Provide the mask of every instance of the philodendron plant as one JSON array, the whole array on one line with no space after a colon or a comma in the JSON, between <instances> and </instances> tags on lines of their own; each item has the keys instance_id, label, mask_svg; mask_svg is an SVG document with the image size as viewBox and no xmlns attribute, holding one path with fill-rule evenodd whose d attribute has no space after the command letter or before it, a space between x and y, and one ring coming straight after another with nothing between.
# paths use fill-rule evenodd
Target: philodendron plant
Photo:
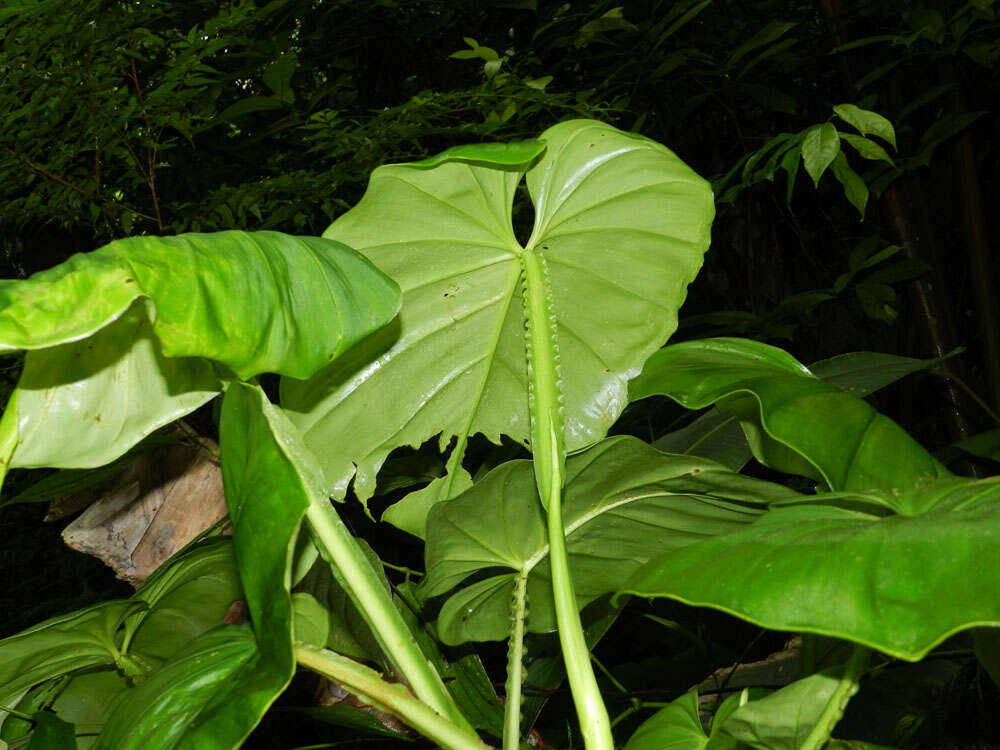
<instances>
[{"instance_id":1,"label":"philodendron plant","mask_svg":"<svg viewBox=\"0 0 1000 750\"><path fill-rule=\"evenodd\" d=\"M3 467L87 469L113 462L161 427L223 394L219 423L223 477L234 535L202 539L170 560L132 596L63 615L0 642L0 738L13 746L125 748L238 748L300 666L318 672L445 748L517 747L538 703L521 698L525 671L553 685L568 677L585 748L758 748L839 747L831 735L873 652L916 661L954 632L980 627L983 664L995 665L987 629L999 627L1000 482L955 478L898 427L858 397L933 362L859 353L805 367L780 349L734 338L664 346L708 244L714 203L708 185L662 145L591 120L553 126L531 142L461 146L422 162L379 167L363 199L318 238L239 232L121 240L33 277L0 285L0 350L26 351L23 374L0 422ZM801 680L767 695L745 692L722 702L706 731L694 692L663 708L629 737L616 736L594 674L590 649L614 620L628 593L718 608L769 628L838 638L856 645L844 663L820 669L806 657ZM382 519L426 542L426 575L420 584L390 587L377 554L348 530L330 499L371 498L379 471L392 450L436 437L448 456L442 475L388 508ZM690 409L714 408L656 445L606 434L629 401L661 393ZM531 449L532 459L504 462L475 481L462 463L476 433L498 444L504 436ZM477 656L446 646L509 639L507 678L502 708ZM739 473L750 456L777 470L816 481L810 495ZM558 631L561 665L526 655L525 634ZM515 234L512 210L523 179L534 208L534 226L524 243ZM280 405L273 404L255 380L261 373L281 374ZM413 613L432 600L440 604L432 636ZM250 624L228 624L233 600L246 600ZM579 610L598 599L606 606L584 626ZM409 739L372 720L365 730Z\"/></svg>"}]
</instances>

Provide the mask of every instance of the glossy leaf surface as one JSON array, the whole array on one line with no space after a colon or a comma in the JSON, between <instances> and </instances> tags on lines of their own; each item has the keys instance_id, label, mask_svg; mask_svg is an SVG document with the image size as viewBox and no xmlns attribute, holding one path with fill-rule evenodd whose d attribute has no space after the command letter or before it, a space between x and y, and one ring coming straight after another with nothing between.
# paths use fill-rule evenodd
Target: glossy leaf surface
<instances>
[{"instance_id":1,"label":"glossy leaf surface","mask_svg":"<svg viewBox=\"0 0 1000 750\"><path fill-rule=\"evenodd\" d=\"M8 699L45 680L85 667L115 663L119 655L116 631L128 615L143 607L142 603L129 600L115 600L49 619L33 627L0 641L0 698Z\"/></svg>"},{"instance_id":2,"label":"glossy leaf surface","mask_svg":"<svg viewBox=\"0 0 1000 750\"><path fill-rule=\"evenodd\" d=\"M949 635L977 625L1000 626L1000 602L995 595L1000 567L1000 479L985 480L942 479L900 495L887 491L854 494L857 502L873 505L877 495L882 509L904 504L919 515L883 516L822 504L822 494L801 505L774 508L748 527L665 555L641 567L621 590L644 596L668 596L692 605L714 607L771 629L809 632L852 640L901 659L918 660ZM843 500L849 493L833 496Z\"/></svg>"},{"instance_id":3,"label":"glossy leaf surface","mask_svg":"<svg viewBox=\"0 0 1000 750\"><path fill-rule=\"evenodd\" d=\"M21 281L5 281L0 288L0 351L47 348L85 339L124 314L138 298L148 299L153 330L166 357L202 357L220 362L245 378L269 371L305 378L395 315L399 298L395 285L358 254L337 243L318 238L294 237L274 232L251 233L230 231L213 234L191 234L172 237L135 237L116 241L91 253L75 255L61 265Z\"/></svg>"},{"instance_id":4,"label":"glossy leaf surface","mask_svg":"<svg viewBox=\"0 0 1000 750\"><path fill-rule=\"evenodd\" d=\"M514 235L510 214L521 171L450 161L429 170L418 165L388 165L375 170L363 201L333 224L324 235L355 247L400 284L405 301L396 325L369 340L306 383L283 380L282 402L323 461L328 485L341 496L356 468L355 491L363 500L372 494L377 469L395 446L418 445L439 432L444 446L456 435L459 458L468 436L479 432L498 444L503 433L523 444L529 433L521 274L523 248ZM535 209L535 228L525 247L544 258L551 284L561 353L567 449L578 449L600 439L626 403L626 381L676 328L676 312L706 250L714 209L708 185L662 145L593 121L568 121L541 134L547 151L527 170L527 184ZM413 502L420 506L402 525L419 535L426 508L457 493L458 461L449 462L454 470Z\"/></svg>"},{"instance_id":5,"label":"glossy leaf surface","mask_svg":"<svg viewBox=\"0 0 1000 750\"><path fill-rule=\"evenodd\" d=\"M735 708L720 724L720 733L730 736L756 750L797 750L804 746L806 740L817 725L834 695L840 678L844 671L843 666L837 666L796 681L768 695Z\"/></svg>"},{"instance_id":6,"label":"glossy leaf surface","mask_svg":"<svg viewBox=\"0 0 1000 750\"><path fill-rule=\"evenodd\" d=\"M273 232L223 232L218 234L120 240L92 253L77 255L59 266L24 280L0 284L0 350L29 349L19 387L17 444L12 466L79 468L97 467L115 459L151 432L202 405L222 389L211 359L245 377L272 371L306 378L361 338L391 320L399 305L398 288L362 257L338 243L317 238L297 238Z\"/></svg>"},{"instance_id":7,"label":"glossy leaf surface","mask_svg":"<svg viewBox=\"0 0 1000 750\"><path fill-rule=\"evenodd\" d=\"M666 455L631 437L611 438L567 460L564 512L569 559L579 606L618 588L624 576L644 562L668 550L678 550L707 536L730 533L757 518L762 504L797 494L780 486L743 477L704 459ZM432 509L428 522L427 577L420 587L423 597L443 595L475 573L501 569L509 570L462 587L445 601L438 619L439 636L447 643L502 639L508 635L509 606L516 571L528 571L529 630L543 632L555 628L544 512L537 500L531 462L514 460L498 467L462 496Z\"/></svg>"},{"instance_id":8,"label":"glossy leaf surface","mask_svg":"<svg viewBox=\"0 0 1000 750\"><path fill-rule=\"evenodd\" d=\"M92 468L111 462L154 431L187 414L219 394L221 384L210 362L196 358L168 358L162 354L143 305L133 305L120 317L86 339L46 349L28 352L18 387L18 443L12 458L12 467Z\"/></svg>"},{"instance_id":9,"label":"glossy leaf surface","mask_svg":"<svg viewBox=\"0 0 1000 750\"><path fill-rule=\"evenodd\" d=\"M663 435L653 443L654 447L665 452L696 455L716 461L736 471L740 470L753 455L738 418L732 414L713 407L683 428ZM937 366L942 360L938 358L920 359L870 352L853 352L818 361L807 367L815 376L854 396L864 397L910 374Z\"/></svg>"},{"instance_id":10,"label":"glossy leaf surface","mask_svg":"<svg viewBox=\"0 0 1000 750\"><path fill-rule=\"evenodd\" d=\"M289 682L295 669L292 629L292 602L289 587L289 570L294 542L311 494L318 493L317 480L309 473L310 457L300 453L300 439L279 410L272 406L260 387L233 382L224 397L220 427L222 463L226 498L234 531L234 546L243 590L261 654L254 670L241 673L242 682L216 720L224 727L233 722L242 723L244 737Z\"/></svg>"},{"instance_id":11,"label":"glossy leaf surface","mask_svg":"<svg viewBox=\"0 0 1000 750\"><path fill-rule=\"evenodd\" d=\"M823 479L831 489L909 488L929 478L949 476L948 472L893 421L879 414L866 402L816 378L808 369L782 350L753 341L723 338L681 343L664 348L650 358L641 375L630 384L633 399L658 394L669 396L687 408L700 408L721 401L723 408L739 416L758 460L780 470Z\"/></svg>"},{"instance_id":12,"label":"glossy leaf surface","mask_svg":"<svg viewBox=\"0 0 1000 750\"><path fill-rule=\"evenodd\" d=\"M257 664L258 654L256 642L250 628L226 625L209 631L190 643L166 664L143 682L118 705L99 735L95 750L123 750L157 748L193 747L222 750L237 747L258 717L241 715L234 710L234 703L243 705L243 690Z\"/></svg>"}]
</instances>

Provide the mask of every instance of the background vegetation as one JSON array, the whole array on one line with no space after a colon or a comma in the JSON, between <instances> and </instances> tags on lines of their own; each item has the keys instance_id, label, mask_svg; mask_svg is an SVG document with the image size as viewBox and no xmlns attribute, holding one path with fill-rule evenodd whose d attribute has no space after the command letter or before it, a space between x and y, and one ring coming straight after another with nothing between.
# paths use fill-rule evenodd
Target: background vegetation
<instances>
[{"instance_id":1,"label":"background vegetation","mask_svg":"<svg viewBox=\"0 0 1000 750\"><path fill-rule=\"evenodd\" d=\"M993 429L1000 406L1000 311L997 306L995 199L1000 173L996 136L1000 38L993 0L968 2L727 0L564 2L521 0L295 0L161 3L112 0L9 0L0 9L0 239L4 277L22 277L122 236L242 228L317 234L361 196L370 170L382 163L420 158L457 143L530 137L558 120L591 116L664 142L716 186L718 216L705 268L689 293L676 340L711 335L739 335L783 345L805 363L861 348L921 358L966 349L933 373L912 377L878 396L878 406L933 450ZM61 549L54 531L39 524L40 509L29 506L2 511L5 634L111 593L115 585L97 564ZM999 736L988 693L974 675L945 697L934 736L957 742ZM695 627L717 666L769 652L775 641L753 642L757 629L700 612ZM817 181L785 157L828 132L827 121L843 134L841 154ZM619 428L651 439L667 431L680 410L649 399L629 408ZM858 126L832 108L847 103L880 113L895 125L896 142L857 140ZM620 648L607 657L623 683L637 687L656 663ZM960 473L996 473L1000 442L995 436L976 459L952 450ZM381 529L372 535L377 547L403 546L394 559L406 562L406 541ZM702 666L676 670L679 691L702 676Z\"/></svg>"}]
</instances>

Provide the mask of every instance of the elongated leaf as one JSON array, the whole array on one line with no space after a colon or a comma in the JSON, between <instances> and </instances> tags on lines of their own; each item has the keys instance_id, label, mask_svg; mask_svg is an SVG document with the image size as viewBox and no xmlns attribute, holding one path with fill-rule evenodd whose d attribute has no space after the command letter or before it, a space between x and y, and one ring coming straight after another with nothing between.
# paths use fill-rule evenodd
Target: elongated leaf
<instances>
[{"instance_id":1,"label":"elongated leaf","mask_svg":"<svg viewBox=\"0 0 1000 750\"><path fill-rule=\"evenodd\" d=\"M232 692L225 707L220 707L212 722L197 730L207 737L221 726L238 741L245 737L290 680L295 669L292 632L292 609L289 574L293 544L312 492L319 492L316 479L309 473L309 458L300 453L299 439L283 414L272 405L258 386L233 383L224 397L220 430L224 487L234 529L234 545L240 576L261 655L253 670L241 671L239 689Z\"/></svg>"},{"instance_id":2,"label":"elongated leaf","mask_svg":"<svg viewBox=\"0 0 1000 750\"><path fill-rule=\"evenodd\" d=\"M871 134L879 137L888 142L896 149L895 131L891 122L880 114L860 108L853 104L841 104L833 107L834 112L843 120L854 127L864 136ZM858 89L862 88L859 83Z\"/></svg>"},{"instance_id":3,"label":"elongated leaf","mask_svg":"<svg viewBox=\"0 0 1000 750\"><path fill-rule=\"evenodd\" d=\"M479 432L498 444L502 434L525 443L529 432L521 283L521 255L529 251L543 256L551 282L561 355L567 449L575 450L601 439L626 403L626 383L648 355L672 333L686 288L700 266L714 209L708 185L662 145L593 121L568 121L549 129L540 138L548 150L527 172L528 189L535 204L535 228L524 248L514 236L510 212L521 171L448 161L432 169L411 165L389 165L375 171L363 200L328 229L326 236L352 245L400 284L405 298L397 329L374 337L306 383L283 380L282 404L322 459L328 485L339 497L356 471L354 489L363 500L372 494L376 471L390 451L399 445L418 445L439 432L444 446L458 436L451 471L419 499L421 511L405 527L422 535L423 508L456 494L459 462L468 436Z\"/></svg>"},{"instance_id":4,"label":"elongated leaf","mask_svg":"<svg viewBox=\"0 0 1000 750\"><path fill-rule=\"evenodd\" d=\"M717 461L737 472L754 456L737 416L713 407L685 427L662 436L653 443L654 447L665 452L695 455ZM815 376L854 396L864 397L912 373L933 368L941 363L941 358L919 359L869 352L853 352L814 362L808 368Z\"/></svg>"},{"instance_id":5,"label":"elongated leaf","mask_svg":"<svg viewBox=\"0 0 1000 750\"><path fill-rule=\"evenodd\" d=\"M211 235L185 235L169 238L141 237L118 241L92 253L77 255L59 266L22 281L0 281L0 351L29 349L19 386L17 447L12 459L12 466L86 468L107 464L157 428L199 407L222 389L210 360L216 360L245 378L268 370L305 378L373 330L390 320L399 306L398 289L362 257L336 242L314 238L297 238L275 233L224 232Z\"/></svg>"},{"instance_id":6,"label":"elongated leaf","mask_svg":"<svg viewBox=\"0 0 1000 750\"><path fill-rule=\"evenodd\" d=\"M93 750L124 750L158 748L193 747L222 750L237 747L247 731L245 727L248 720L255 724L257 716L243 717L233 712L233 703L243 703L245 687L258 663L259 655L253 634L248 627L225 625L207 632L191 643L133 691L118 705L99 735Z\"/></svg>"},{"instance_id":7,"label":"elongated leaf","mask_svg":"<svg viewBox=\"0 0 1000 750\"><path fill-rule=\"evenodd\" d=\"M780 486L744 477L703 459L663 454L635 438L617 436L567 460L563 510L569 558L579 606L616 589L624 577L643 562L670 549L680 549L704 537L727 533L756 519L763 504L797 494ZM427 576L420 589L425 598L446 593L475 573L501 569L508 571L462 587L445 601L438 619L439 635L445 643L504 639L508 634L510 601L516 572L528 571L529 630L541 633L555 628L544 512L531 490L535 480L530 461L512 461L498 467L462 496L433 508L428 523Z\"/></svg>"},{"instance_id":8,"label":"elongated leaf","mask_svg":"<svg viewBox=\"0 0 1000 750\"><path fill-rule=\"evenodd\" d=\"M850 145L857 151L859 155L866 159L871 160L883 161L895 167L895 165L892 159L887 153L884 148L875 142L867 138L848 133L839 133L840 139Z\"/></svg>"},{"instance_id":9,"label":"elongated leaf","mask_svg":"<svg viewBox=\"0 0 1000 750\"><path fill-rule=\"evenodd\" d=\"M114 664L119 656L115 634L126 617L145 605L131 600L116 600L92 606L73 613L52 618L24 631L0 641L0 698L6 700L45 680L87 667L104 664Z\"/></svg>"},{"instance_id":10,"label":"elongated leaf","mask_svg":"<svg viewBox=\"0 0 1000 750\"><path fill-rule=\"evenodd\" d=\"M804 366L780 349L748 340L720 338L672 345L651 356L642 374L630 384L633 399L663 393L688 408L700 408L724 399L723 408L736 414L743 424L758 460L781 470L822 479L832 489L908 488L928 478L948 476L948 471L892 421L876 412L868 403L814 377Z\"/></svg>"},{"instance_id":11,"label":"elongated leaf","mask_svg":"<svg viewBox=\"0 0 1000 750\"><path fill-rule=\"evenodd\" d=\"M852 205L856 208L863 220L869 194L868 188L863 179L849 166L843 152L838 152L829 167L834 176L841 184L844 190L845 196Z\"/></svg>"},{"instance_id":12,"label":"elongated leaf","mask_svg":"<svg viewBox=\"0 0 1000 750\"><path fill-rule=\"evenodd\" d=\"M47 348L84 339L123 315L137 299L149 299L153 332L167 357L201 357L219 361L245 378L269 371L305 378L395 315L398 304L396 286L351 249L325 239L287 236L274 232L250 233L231 231L214 234L192 234L173 237L137 237L119 240L91 253L75 255L61 265L21 281L5 281L0 288L0 351Z\"/></svg>"},{"instance_id":13,"label":"elongated leaf","mask_svg":"<svg viewBox=\"0 0 1000 750\"><path fill-rule=\"evenodd\" d=\"M821 176L833 161L840 151L839 137L835 128L832 123L827 122L810 128L805 134L801 148L802 158L805 169L817 187Z\"/></svg>"},{"instance_id":14,"label":"elongated leaf","mask_svg":"<svg viewBox=\"0 0 1000 750\"><path fill-rule=\"evenodd\" d=\"M692 605L714 607L772 629L818 633L854 641L903 659L918 660L942 640L963 629L981 625L1000 626L1000 600L994 595L1000 582L1000 546L995 543L1000 530L1000 478L984 480L941 479L910 491L905 505L921 515L883 517L819 503L774 508L749 527L672 552L641 567L623 588L624 592L646 596L668 596ZM871 505L874 496L882 495L881 506L890 508L900 499L888 490L857 494L857 501Z\"/></svg>"}]
</instances>

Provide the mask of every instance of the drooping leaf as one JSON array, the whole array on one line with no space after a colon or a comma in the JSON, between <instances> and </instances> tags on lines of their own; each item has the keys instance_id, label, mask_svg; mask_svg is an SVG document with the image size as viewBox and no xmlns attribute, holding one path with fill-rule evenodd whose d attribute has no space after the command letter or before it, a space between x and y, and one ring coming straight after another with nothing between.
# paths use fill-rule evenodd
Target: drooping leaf
<instances>
[{"instance_id":1,"label":"drooping leaf","mask_svg":"<svg viewBox=\"0 0 1000 750\"><path fill-rule=\"evenodd\" d=\"M934 481L899 495L887 490L858 493L837 493L830 500L854 499L879 514L822 504L823 496L806 496L808 503L789 507L775 507L746 528L681 549L644 565L623 588L624 592L645 596L668 596L696 606L712 606L771 629L810 632L855 641L901 659L918 660L949 635L974 626L1000 626L1000 602L994 594L1000 582L1000 546L995 543L1000 530L1000 479L968 480L953 478ZM883 515L895 507L918 515Z\"/></svg>"},{"instance_id":2,"label":"drooping leaf","mask_svg":"<svg viewBox=\"0 0 1000 750\"><path fill-rule=\"evenodd\" d=\"M221 362L245 379L267 371L305 378L372 331L392 319L398 307L397 287L362 257L334 241L308 237L294 237L274 232L249 233L229 231L212 234L191 234L172 237L136 237L119 240L91 253L75 255L62 264L22 281L5 281L0 288L0 351L47 348L85 339L121 316L139 299L146 299L153 332L167 357L200 357Z\"/></svg>"},{"instance_id":3,"label":"drooping leaf","mask_svg":"<svg viewBox=\"0 0 1000 750\"><path fill-rule=\"evenodd\" d=\"M315 476L311 472L311 458L301 452L300 438L281 412L272 405L259 387L233 382L224 397L220 427L223 479L233 528L236 559L260 654L253 670L241 670L239 687L228 697L225 709L221 706L211 725L205 724L201 730L206 736L215 731L214 726L231 727L232 737L245 738L275 698L285 689L294 672L292 613L289 573L295 538L312 493L320 493Z\"/></svg>"},{"instance_id":4,"label":"drooping leaf","mask_svg":"<svg viewBox=\"0 0 1000 750\"><path fill-rule=\"evenodd\" d=\"M156 748L197 747L209 750L227 750L239 745L259 716L244 716L233 711L234 703L245 706L253 674L261 660L253 634L247 626L224 625L209 631L190 643L120 702L99 735L93 750L124 750Z\"/></svg>"},{"instance_id":5,"label":"drooping leaf","mask_svg":"<svg viewBox=\"0 0 1000 750\"><path fill-rule=\"evenodd\" d=\"M569 559L579 606L617 589L625 574L668 549L679 549L700 539L741 528L758 516L764 504L797 494L780 486L744 477L703 459L663 454L635 438L617 436L568 459L563 510ZM439 635L445 643L503 639L508 635L510 602L516 573L528 571L528 629L537 633L555 628L544 512L531 490L535 483L531 461L512 461L498 467L460 497L434 507L428 520L427 577L420 586L423 597L443 595L475 573L501 569L509 570L460 588L445 601L438 619Z\"/></svg>"},{"instance_id":6,"label":"drooping leaf","mask_svg":"<svg viewBox=\"0 0 1000 750\"><path fill-rule=\"evenodd\" d=\"M822 175L840 152L840 146L839 137L835 128L832 123L828 122L810 127L805 133L802 143L801 150L803 165L817 187Z\"/></svg>"},{"instance_id":7,"label":"drooping leaf","mask_svg":"<svg viewBox=\"0 0 1000 750\"><path fill-rule=\"evenodd\" d=\"M871 134L879 137L891 144L896 150L896 143L894 127L890 121L880 114L860 108L853 104L841 104L833 107L834 112L843 120L854 127L864 136Z\"/></svg>"},{"instance_id":8,"label":"drooping leaf","mask_svg":"<svg viewBox=\"0 0 1000 750\"><path fill-rule=\"evenodd\" d=\"M92 468L107 465L154 431L200 407L220 392L220 381L209 361L192 357L170 358L163 355L143 305L137 304L88 338L28 353L18 387L18 443L11 461L14 467ZM73 312L67 309L65 316L73 319Z\"/></svg>"},{"instance_id":9,"label":"drooping leaf","mask_svg":"<svg viewBox=\"0 0 1000 750\"><path fill-rule=\"evenodd\" d=\"M835 156L829 167L834 176L842 185L845 195L849 202L858 210L863 221L869 194L869 190L863 179L850 167L842 151Z\"/></svg>"},{"instance_id":10,"label":"drooping leaf","mask_svg":"<svg viewBox=\"0 0 1000 750\"><path fill-rule=\"evenodd\" d=\"M520 276L523 248L514 235L510 214L520 170L449 161L432 168L402 164L377 168L362 202L334 223L324 235L355 247L400 284L405 298L398 328L368 341L305 383L284 379L281 402L322 459L329 488L341 496L354 473L356 494L364 500L372 494L377 469L395 446L418 445L439 432L444 447L457 435L456 458L461 458L467 437L479 432L498 444L503 433L522 443L528 439L527 388ZM535 206L535 229L525 248L544 257L551 284L560 345L567 449L575 450L601 439L626 403L626 381L676 327L676 311L701 262L714 209L708 186L666 148L649 140L593 121L568 121L549 129L540 138L547 150L527 171L528 188ZM455 471L433 484L434 500L455 496ZM409 532L422 534L419 513Z\"/></svg>"},{"instance_id":11,"label":"drooping leaf","mask_svg":"<svg viewBox=\"0 0 1000 750\"><path fill-rule=\"evenodd\" d=\"M739 416L758 460L779 470L822 479L832 489L907 488L929 478L948 476L947 470L891 420L877 413L869 404L813 376L805 366L780 349L744 339L719 338L671 345L651 356L640 376L630 383L633 399L664 393L688 408L700 408L722 400L721 407Z\"/></svg>"},{"instance_id":12,"label":"drooping leaf","mask_svg":"<svg viewBox=\"0 0 1000 750\"><path fill-rule=\"evenodd\" d=\"M390 321L398 306L398 289L365 259L336 242L315 238L297 238L275 233L222 232L217 234L134 238L116 241L92 253L76 255L59 266L24 280L0 282L0 350L29 349L18 389L18 442L12 466L86 468L107 464L157 428L197 408L222 390L212 359L246 377L269 371L305 378L373 330Z\"/></svg>"}]
</instances>

